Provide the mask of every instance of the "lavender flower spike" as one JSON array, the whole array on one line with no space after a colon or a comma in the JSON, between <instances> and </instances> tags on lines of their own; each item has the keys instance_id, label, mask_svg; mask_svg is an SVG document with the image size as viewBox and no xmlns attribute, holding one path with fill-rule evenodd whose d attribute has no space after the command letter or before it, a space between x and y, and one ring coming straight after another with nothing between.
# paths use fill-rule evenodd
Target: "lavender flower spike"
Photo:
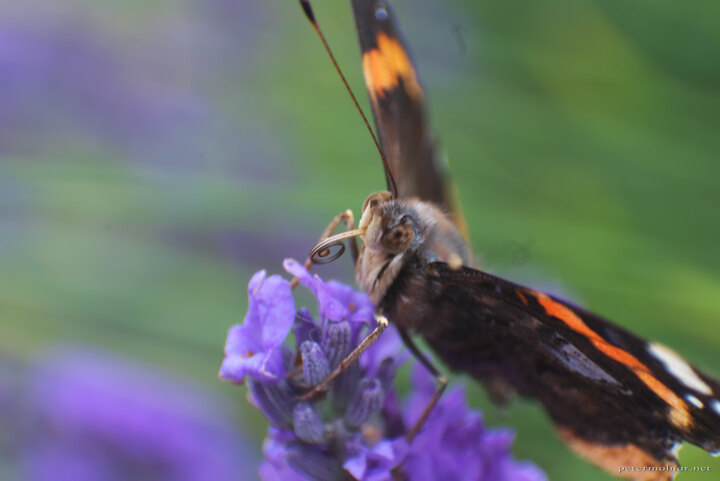
<instances>
[{"instance_id":1,"label":"lavender flower spike","mask_svg":"<svg viewBox=\"0 0 720 481\"><path fill-rule=\"evenodd\" d=\"M276 372L289 373L280 381L258 377L246 367L242 372L251 375L250 399L271 422L264 448L265 460L259 469L263 481L297 480L320 481L440 481L546 481L544 474L532 464L516 462L509 453L513 435L506 430L491 430L484 428L480 414L469 409L461 389L454 390L440 400L412 444L404 439L433 394L434 386L429 374L418 364L412 379L410 396L404 403L394 388L394 380L399 365L410 357L402 348L398 332L391 325L360 359L336 378L326 392L314 399L298 403L297 398L325 378L328 372L371 331L373 307L366 295L338 282L325 282L295 261L286 259L284 267L317 297L319 319L315 319L307 309L301 308L294 315L296 326L293 353L288 340L283 347L281 339L273 345L274 352L285 347L286 351ZM267 286L267 297L261 297L263 274L251 280L251 304L245 324L261 329L272 316L266 315L277 307L288 319L294 316L286 310L293 305L292 298L285 295L285 282ZM242 354L254 340L243 330L238 336L231 329L226 352ZM277 339L289 332L290 327L282 322L283 330L277 330ZM265 301L262 313L257 309L257 295ZM245 343L235 350L238 341L229 339L235 335Z\"/></svg>"},{"instance_id":2,"label":"lavender flower spike","mask_svg":"<svg viewBox=\"0 0 720 481\"><path fill-rule=\"evenodd\" d=\"M253 276L248 286L249 306L243 324L233 326L229 331L225 347L225 358L220 369L220 377L236 383L243 383L245 376L264 382L276 382L284 377L286 372L283 359L281 346L291 329L295 316L294 302L288 281L277 275L267 278L264 269Z\"/></svg>"}]
</instances>

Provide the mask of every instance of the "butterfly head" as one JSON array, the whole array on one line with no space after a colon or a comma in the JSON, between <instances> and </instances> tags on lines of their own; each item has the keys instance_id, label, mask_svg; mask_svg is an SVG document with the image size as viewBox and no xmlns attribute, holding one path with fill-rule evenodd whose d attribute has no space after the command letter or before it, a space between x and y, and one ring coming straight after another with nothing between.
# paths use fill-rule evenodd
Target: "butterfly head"
<instances>
[{"instance_id":1,"label":"butterfly head","mask_svg":"<svg viewBox=\"0 0 720 481\"><path fill-rule=\"evenodd\" d=\"M362 242L356 266L356 280L370 295L373 302L378 305L389 288L409 263L415 269L433 261L443 261L455 266L470 264L469 250L462 236L442 210L430 203L413 198L396 199L388 192L377 192L369 196L363 204L361 217L358 228L362 233Z\"/></svg>"},{"instance_id":2,"label":"butterfly head","mask_svg":"<svg viewBox=\"0 0 720 481\"><path fill-rule=\"evenodd\" d=\"M362 205L362 215L359 225L359 229L364 231L363 244L366 249L381 251L389 256L399 255L409 249L415 248L421 239L417 214L400 202L394 199L390 192L382 191L370 195Z\"/></svg>"}]
</instances>

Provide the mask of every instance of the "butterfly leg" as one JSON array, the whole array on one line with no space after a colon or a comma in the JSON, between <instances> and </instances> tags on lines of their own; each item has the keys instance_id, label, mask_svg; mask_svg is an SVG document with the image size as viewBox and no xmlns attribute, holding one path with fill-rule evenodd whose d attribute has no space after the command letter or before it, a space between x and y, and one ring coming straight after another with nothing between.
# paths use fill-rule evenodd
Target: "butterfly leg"
<instances>
[{"instance_id":1,"label":"butterfly leg","mask_svg":"<svg viewBox=\"0 0 720 481\"><path fill-rule=\"evenodd\" d=\"M297 398L297 401L306 401L312 398L319 393L327 390L331 382L341 374L359 358L361 354L367 350L379 337L389 324L387 318L381 315L375 315L377 326L348 356L339 363L338 367L323 380L315 386L308 392Z\"/></svg>"},{"instance_id":2,"label":"butterfly leg","mask_svg":"<svg viewBox=\"0 0 720 481\"><path fill-rule=\"evenodd\" d=\"M405 437L408 442L412 441L427 420L432 410L439 400L448 385L448 380L432 363L420 350L414 342L406 329L398 328L399 332L404 343L408 348L416 359L432 374L437 384L437 389L428 403L423 412L414 425L408 432Z\"/></svg>"},{"instance_id":3,"label":"butterfly leg","mask_svg":"<svg viewBox=\"0 0 720 481\"><path fill-rule=\"evenodd\" d=\"M335 217L326 228L320 236L319 242L329 237L342 222L344 222L347 230L349 231L354 229L354 216L351 210L349 208L343 212L335 216ZM358 257L358 250L356 238L351 239L349 239L352 258L355 265ZM304 267L309 270L313 263L312 256L308 256L304 264ZM299 280L296 276L291 281L290 285L293 290L298 285Z\"/></svg>"}]
</instances>

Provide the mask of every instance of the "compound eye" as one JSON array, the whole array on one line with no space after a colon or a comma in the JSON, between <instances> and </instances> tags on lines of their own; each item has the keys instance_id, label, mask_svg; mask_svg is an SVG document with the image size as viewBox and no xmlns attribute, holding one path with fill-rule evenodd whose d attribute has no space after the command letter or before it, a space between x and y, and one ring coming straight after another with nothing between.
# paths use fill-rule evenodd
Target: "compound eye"
<instances>
[{"instance_id":1,"label":"compound eye","mask_svg":"<svg viewBox=\"0 0 720 481\"><path fill-rule=\"evenodd\" d=\"M398 223L399 224L410 224L415 225L415 221L413 217L407 214L404 214L400 219Z\"/></svg>"},{"instance_id":2,"label":"compound eye","mask_svg":"<svg viewBox=\"0 0 720 481\"><path fill-rule=\"evenodd\" d=\"M388 253L397 254L407 249L413 241L415 235L413 227L406 223L401 223L389 229L383 236L382 243L384 248Z\"/></svg>"}]
</instances>

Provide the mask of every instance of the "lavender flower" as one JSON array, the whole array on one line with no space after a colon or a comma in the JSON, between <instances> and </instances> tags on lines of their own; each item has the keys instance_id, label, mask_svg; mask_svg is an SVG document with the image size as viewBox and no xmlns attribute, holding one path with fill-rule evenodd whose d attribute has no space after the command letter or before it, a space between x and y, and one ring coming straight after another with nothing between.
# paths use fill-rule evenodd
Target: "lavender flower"
<instances>
[{"instance_id":1,"label":"lavender flower","mask_svg":"<svg viewBox=\"0 0 720 481\"><path fill-rule=\"evenodd\" d=\"M16 442L22 443L23 459L28 479L39 481L109 481L125 479L141 479L151 481L194 481L204 479L223 480L254 479L253 472L248 467L255 455L251 446L240 433L228 424L232 411L228 405L199 387L134 362L80 346L54 350L38 361L27 377L31 380L24 409L28 411L25 417L34 421L18 434Z\"/></svg>"},{"instance_id":2,"label":"lavender flower","mask_svg":"<svg viewBox=\"0 0 720 481\"><path fill-rule=\"evenodd\" d=\"M287 272L297 277L302 285L310 289L317 299L318 303L318 308L321 318L333 321L347 320L357 327L368 326L372 323L374 309L367 295L337 281L330 281L326 283L317 275L312 275L299 263L292 259L286 259L283 264Z\"/></svg>"},{"instance_id":3,"label":"lavender flower","mask_svg":"<svg viewBox=\"0 0 720 481\"><path fill-rule=\"evenodd\" d=\"M285 375L281 346L291 329L295 315L294 303L289 283L277 275L266 278L266 271L260 271L253 276L248 286L249 305L247 314L242 325L237 325L230 329L225 346L225 357L219 374L224 378L239 383L248 375L260 381L277 382Z\"/></svg>"},{"instance_id":4,"label":"lavender flower","mask_svg":"<svg viewBox=\"0 0 720 481\"><path fill-rule=\"evenodd\" d=\"M236 383L248 378L250 400L271 422L263 448L265 459L259 470L263 481L296 480L330 481L354 479L361 481L427 481L451 479L481 481L541 481L547 479L535 465L515 461L509 453L513 435L508 430L488 430L483 426L481 416L467 407L462 389L455 389L441 399L416 438L410 444L405 438L434 392L434 381L420 364L415 365L411 382L412 392L403 404L393 386L397 368L409 356L402 348L398 333L390 326L361 359L333 381L328 390L316 399L299 402L298 398L325 378L361 341L374 326L373 307L366 295L335 281L325 282L293 260L285 260L284 267L316 296L319 319L315 319L306 308L295 310L288 282L274 275L266 280L264 271L254 275L250 285L250 308L244 324L230 329L221 376ZM273 369L274 376L266 376L262 370L248 367L250 356L237 360L248 346L262 344L246 324L262 332L273 331L271 349L284 365ZM294 342L285 338L291 329L288 320L294 314Z\"/></svg>"}]
</instances>

